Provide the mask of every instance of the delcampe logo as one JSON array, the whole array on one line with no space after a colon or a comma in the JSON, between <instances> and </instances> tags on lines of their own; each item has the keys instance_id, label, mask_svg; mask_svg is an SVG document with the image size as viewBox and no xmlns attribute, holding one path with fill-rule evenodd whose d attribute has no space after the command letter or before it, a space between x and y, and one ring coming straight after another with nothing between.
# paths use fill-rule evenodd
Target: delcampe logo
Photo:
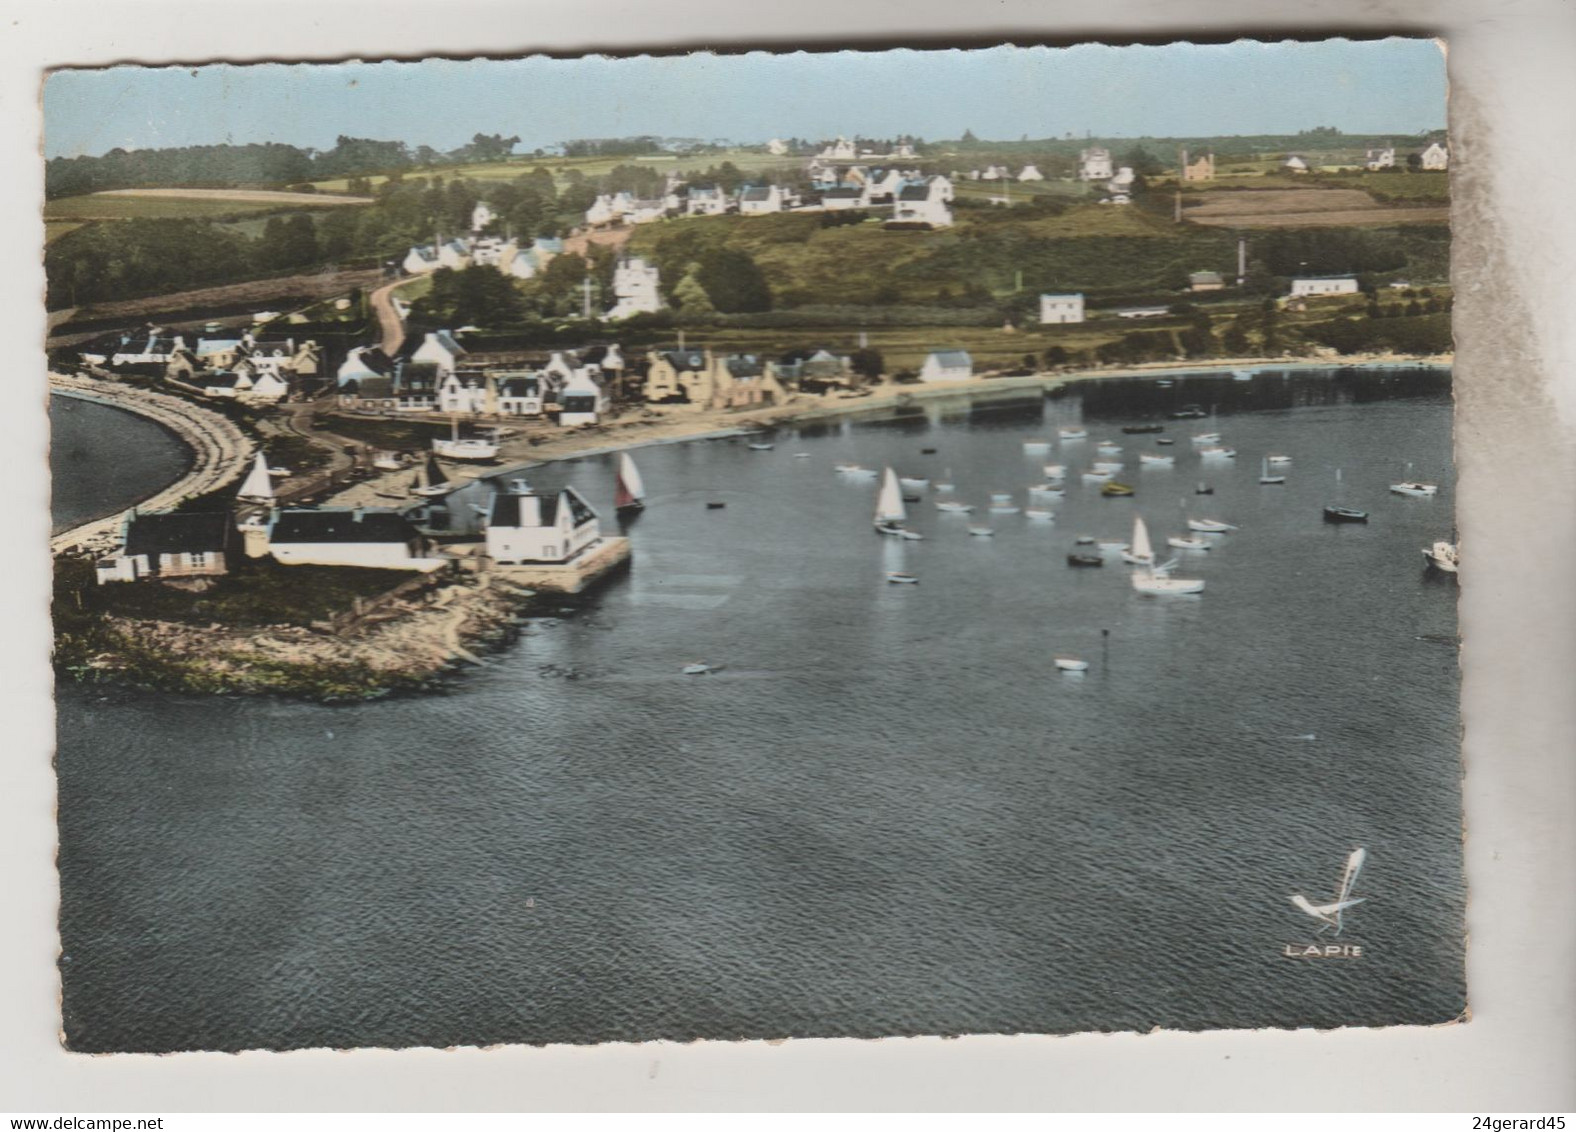
<instances>
[{"instance_id":1,"label":"delcampe logo","mask_svg":"<svg viewBox=\"0 0 1576 1132\"><path fill-rule=\"evenodd\" d=\"M1365 901L1366 897L1353 897L1352 893L1366 858L1366 850L1360 847L1352 851L1347 859L1333 901L1317 905L1301 894L1291 895L1291 904L1321 924L1316 934L1322 934L1333 929L1333 936L1339 936L1344 928L1344 916L1347 910ZM1360 958L1363 952L1360 945L1328 943L1324 944L1286 944L1282 955L1291 958Z\"/></svg>"}]
</instances>

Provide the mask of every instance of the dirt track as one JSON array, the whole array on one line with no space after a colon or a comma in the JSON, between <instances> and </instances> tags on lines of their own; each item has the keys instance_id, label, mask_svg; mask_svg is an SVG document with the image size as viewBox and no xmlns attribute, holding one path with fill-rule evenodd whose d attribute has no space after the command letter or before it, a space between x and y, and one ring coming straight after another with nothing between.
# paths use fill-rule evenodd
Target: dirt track
<instances>
[{"instance_id":1,"label":"dirt track","mask_svg":"<svg viewBox=\"0 0 1576 1132\"><path fill-rule=\"evenodd\" d=\"M96 196L141 197L225 201L268 204L326 205L330 206L372 203L374 198L339 194L305 193L271 190L209 189L175 188L144 188L100 191L89 195Z\"/></svg>"}]
</instances>

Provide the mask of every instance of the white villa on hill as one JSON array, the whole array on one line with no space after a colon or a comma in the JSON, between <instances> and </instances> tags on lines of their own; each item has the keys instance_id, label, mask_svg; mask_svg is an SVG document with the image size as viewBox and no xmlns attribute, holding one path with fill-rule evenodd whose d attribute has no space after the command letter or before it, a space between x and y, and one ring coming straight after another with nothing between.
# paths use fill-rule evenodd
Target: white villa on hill
<instances>
[{"instance_id":1,"label":"white villa on hill","mask_svg":"<svg viewBox=\"0 0 1576 1132\"><path fill-rule=\"evenodd\" d=\"M624 319L638 313L653 313L662 310L664 305L659 288L660 270L639 257L622 259L616 266L613 281L615 304L606 314L607 319Z\"/></svg>"},{"instance_id":2,"label":"white villa on hill","mask_svg":"<svg viewBox=\"0 0 1576 1132\"><path fill-rule=\"evenodd\" d=\"M1368 149L1365 153L1365 168L1369 171L1376 171L1396 166L1396 153L1394 147Z\"/></svg>"},{"instance_id":3,"label":"white villa on hill","mask_svg":"<svg viewBox=\"0 0 1576 1132\"><path fill-rule=\"evenodd\" d=\"M1040 323L1045 324L1058 324L1081 323L1085 321L1084 298L1083 293L1069 293L1065 294L1040 294Z\"/></svg>"},{"instance_id":4,"label":"white villa on hill","mask_svg":"<svg viewBox=\"0 0 1576 1132\"><path fill-rule=\"evenodd\" d=\"M738 210L741 214L754 215L780 212L784 210L786 201L784 191L776 184L765 186L744 186L739 190Z\"/></svg>"},{"instance_id":5,"label":"white villa on hill","mask_svg":"<svg viewBox=\"0 0 1576 1132\"><path fill-rule=\"evenodd\" d=\"M947 178L937 175L918 182L906 182L899 190L894 201L892 219L886 224L896 227L927 226L931 228L943 228L952 226L953 218L950 203L953 199L953 186Z\"/></svg>"},{"instance_id":6,"label":"white villa on hill","mask_svg":"<svg viewBox=\"0 0 1576 1132\"><path fill-rule=\"evenodd\" d=\"M777 138L773 138L767 144L767 149L768 153L774 156L784 156L788 154L788 147L785 142Z\"/></svg>"},{"instance_id":7,"label":"white villa on hill","mask_svg":"<svg viewBox=\"0 0 1576 1132\"><path fill-rule=\"evenodd\" d=\"M728 197L715 185L689 187L684 207L686 215L692 216L701 215L721 215L728 211Z\"/></svg>"},{"instance_id":8,"label":"white villa on hill","mask_svg":"<svg viewBox=\"0 0 1576 1132\"><path fill-rule=\"evenodd\" d=\"M830 161L852 161L858 156L854 142L840 135L835 141L827 144L818 155L820 159Z\"/></svg>"}]
</instances>

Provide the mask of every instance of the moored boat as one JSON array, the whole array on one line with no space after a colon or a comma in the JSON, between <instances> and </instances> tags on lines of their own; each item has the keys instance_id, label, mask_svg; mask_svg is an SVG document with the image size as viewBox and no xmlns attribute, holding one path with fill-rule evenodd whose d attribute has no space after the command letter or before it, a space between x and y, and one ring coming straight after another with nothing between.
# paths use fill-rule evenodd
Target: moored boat
<instances>
[{"instance_id":1,"label":"moored boat","mask_svg":"<svg viewBox=\"0 0 1576 1132\"><path fill-rule=\"evenodd\" d=\"M1124 434L1130 435L1160 433L1164 431L1164 426L1159 424L1143 424L1135 425L1123 426L1121 430Z\"/></svg>"},{"instance_id":2,"label":"moored boat","mask_svg":"<svg viewBox=\"0 0 1576 1132\"><path fill-rule=\"evenodd\" d=\"M1081 474L1082 482L1106 484L1113 478L1113 473L1100 471L1091 469L1086 471Z\"/></svg>"},{"instance_id":3,"label":"moored boat","mask_svg":"<svg viewBox=\"0 0 1576 1132\"><path fill-rule=\"evenodd\" d=\"M491 461L499 455L500 447L496 441L482 438L460 438L458 430L458 418L451 416L451 435L449 439L434 438L432 442L432 451L439 456L455 461L480 462Z\"/></svg>"},{"instance_id":4,"label":"moored boat","mask_svg":"<svg viewBox=\"0 0 1576 1132\"><path fill-rule=\"evenodd\" d=\"M1033 508L1028 508L1023 511L1026 518L1034 520L1054 520L1054 513L1048 510Z\"/></svg>"},{"instance_id":5,"label":"moored boat","mask_svg":"<svg viewBox=\"0 0 1576 1132\"><path fill-rule=\"evenodd\" d=\"M1098 555L1074 552L1068 554L1067 559L1069 566L1082 568L1097 567L1103 567L1104 559Z\"/></svg>"},{"instance_id":6,"label":"moored boat","mask_svg":"<svg viewBox=\"0 0 1576 1132\"><path fill-rule=\"evenodd\" d=\"M887 572L886 579L889 584L918 584L919 578L915 575L910 573L893 571L895 572Z\"/></svg>"},{"instance_id":7,"label":"moored boat","mask_svg":"<svg viewBox=\"0 0 1576 1132\"><path fill-rule=\"evenodd\" d=\"M1077 673L1086 672L1089 668L1089 663L1079 658L1059 655L1053 658L1054 666L1061 671L1071 673Z\"/></svg>"},{"instance_id":8,"label":"moored boat","mask_svg":"<svg viewBox=\"0 0 1576 1132\"><path fill-rule=\"evenodd\" d=\"M1058 434L1061 439L1065 441L1074 441L1087 439L1088 435L1087 429L1081 427L1071 426L1065 426L1058 429Z\"/></svg>"},{"instance_id":9,"label":"moored boat","mask_svg":"<svg viewBox=\"0 0 1576 1132\"><path fill-rule=\"evenodd\" d=\"M1367 523L1369 517L1367 511L1341 506L1332 505L1324 507L1323 512L1324 521L1334 523Z\"/></svg>"},{"instance_id":10,"label":"moored boat","mask_svg":"<svg viewBox=\"0 0 1576 1132\"><path fill-rule=\"evenodd\" d=\"M1412 481L1404 481L1389 486L1389 490L1395 494L1416 497L1430 497L1436 495L1439 488L1435 485Z\"/></svg>"},{"instance_id":11,"label":"moored boat","mask_svg":"<svg viewBox=\"0 0 1576 1132\"><path fill-rule=\"evenodd\" d=\"M1134 495L1135 489L1129 485L1113 481L1105 483L1101 489L1101 496L1108 498L1126 498Z\"/></svg>"},{"instance_id":12,"label":"moored boat","mask_svg":"<svg viewBox=\"0 0 1576 1132\"><path fill-rule=\"evenodd\" d=\"M1193 551L1207 551L1211 549L1212 544L1205 540L1197 537L1169 536L1166 541L1168 546L1177 549Z\"/></svg>"},{"instance_id":13,"label":"moored boat","mask_svg":"<svg viewBox=\"0 0 1576 1132\"><path fill-rule=\"evenodd\" d=\"M938 509L947 512L965 514L971 512L973 509L972 505L959 502L949 501L938 501L936 505Z\"/></svg>"},{"instance_id":14,"label":"moored boat","mask_svg":"<svg viewBox=\"0 0 1576 1132\"><path fill-rule=\"evenodd\" d=\"M971 536L980 537L993 537L995 533L994 529L982 526L970 526L967 531Z\"/></svg>"},{"instance_id":15,"label":"moored boat","mask_svg":"<svg viewBox=\"0 0 1576 1132\"><path fill-rule=\"evenodd\" d=\"M1237 530L1236 526L1218 520L1208 519L1198 519L1188 518L1187 523L1188 529L1203 533L1219 534Z\"/></svg>"},{"instance_id":16,"label":"moored boat","mask_svg":"<svg viewBox=\"0 0 1576 1132\"><path fill-rule=\"evenodd\" d=\"M1169 455L1145 453L1140 453L1139 458L1140 467L1158 467L1169 468L1174 466L1176 457Z\"/></svg>"},{"instance_id":17,"label":"moored boat","mask_svg":"<svg viewBox=\"0 0 1576 1132\"><path fill-rule=\"evenodd\" d=\"M1107 441L1102 441L1097 444L1097 453L1104 455L1119 455L1123 450L1122 445Z\"/></svg>"},{"instance_id":18,"label":"moored boat","mask_svg":"<svg viewBox=\"0 0 1576 1132\"><path fill-rule=\"evenodd\" d=\"M615 493L615 511L631 511L644 509L645 490L641 476L632 458L626 451L620 454L619 466L616 478Z\"/></svg>"},{"instance_id":19,"label":"moored boat","mask_svg":"<svg viewBox=\"0 0 1576 1132\"><path fill-rule=\"evenodd\" d=\"M873 521L875 529L881 534L900 537L907 514L895 472L888 466L884 472L884 478L877 500Z\"/></svg>"},{"instance_id":20,"label":"moored boat","mask_svg":"<svg viewBox=\"0 0 1576 1132\"><path fill-rule=\"evenodd\" d=\"M1266 457L1261 464L1261 474L1258 481L1262 485L1283 485L1286 481L1286 477L1281 474L1271 474L1269 470L1269 461Z\"/></svg>"},{"instance_id":21,"label":"moored boat","mask_svg":"<svg viewBox=\"0 0 1576 1132\"><path fill-rule=\"evenodd\" d=\"M1105 472L1114 474L1123 470L1126 464L1123 461L1096 461L1091 464L1092 469L1097 472Z\"/></svg>"},{"instance_id":22,"label":"moored boat","mask_svg":"<svg viewBox=\"0 0 1576 1132\"><path fill-rule=\"evenodd\" d=\"M1432 547L1424 548L1422 552L1430 567L1452 574L1458 573L1460 560L1459 549L1456 544L1443 540L1433 542Z\"/></svg>"}]
</instances>

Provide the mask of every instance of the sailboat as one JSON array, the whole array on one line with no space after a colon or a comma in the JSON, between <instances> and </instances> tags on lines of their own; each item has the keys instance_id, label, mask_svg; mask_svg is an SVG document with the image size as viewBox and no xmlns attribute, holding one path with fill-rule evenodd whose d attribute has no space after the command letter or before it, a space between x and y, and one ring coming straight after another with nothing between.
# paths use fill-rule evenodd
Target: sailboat
<instances>
[{"instance_id":1,"label":"sailboat","mask_svg":"<svg viewBox=\"0 0 1576 1132\"><path fill-rule=\"evenodd\" d=\"M487 461L497 458L500 447L496 441L478 438L459 438L457 416L451 416L451 437L447 439L435 438L432 442L432 451L445 458L458 461Z\"/></svg>"},{"instance_id":2,"label":"sailboat","mask_svg":"<svg viewBox=\"0 0 1576 1132\"><path fill-rule=\"evenodd\" d=\"M238 492L238 500L253 502L272 502L275 498L272 481L266 459L262 453L258 453L252 468Z\"/></svg>"},{"instance_id":3,"label":"sailboat","mask_svg":"<svg viewBox=\"0 0 1576 1132\"><path fill-rule=\"evenodd\" d=\"M1438 489L1437 485L1413 481L1407 479L1399 483L1391 484L1389 489L1392 493L1417 497L1432 497L1437 493ZM1405 475L1410 476L1412 464L1408 462Z\"/></svg>"},{"instance_id":4,"label":"sailboat","mask_svg":"<svg viewBox=\"0 0 1576 1132\"><path fill-rule=\"evenodd\" d=\"M903 524L907 517L897 476L891 467L886 467L883 482L878 496L874 519L875 529L881 534L900 537L903 531Z\"/></svg>"},{"instance_id":5,"label":"sailboat","mask_svg":"<svg viewBox=\"0 0 1576 1132\"><path fill-rule=\"evenodd\" d=\"M1212 404L1209 416L1210 430L1205 432L1194 434L1191 438L1191 442L1196 445L1219 445L1222 438L1221 434L1217 429L1215 408Z\"/></svg>"},{"instance_id":6,"label":"sailboat","mask_svg":"<svg viewBox=\"0 0 1576 1132\"><path fill-rule=\"evenodd\" d=\"M1210 542L1195 535L1190 534L1178 536L1168 536L1167 541L1168 546L1177 549L1196 551L1207 551L1212 547ZM1184 526L1191 528L1191 522L1187 514L1187 499L1182 497L1180 504L1184 519Z\"/></svg>"},{"instance_id":7,"label":"sailboat","mask_svg":"<svg viewBox=\"0 0 1576 1132\"><path fill-rule=\"evenodd\" d=\"M641 476L632 458L626 453L621 453L616 481L615 498L615 511L637 511L644 509L645 490Z\"/></svg>"},{"instance_id":8,"label":"sailboat","mask_svg":"<svg viewBox=\"0 0 1576 1132\"><path fill-rule=\"evenodd\" d=\"M955 484L953 481L951 469L947 467L943 480L935 485L937 492L950 492L955 490Z\"/></svg>"},{"instance_id":9,"label":"sailboat","mask_svg":"<svg viewBox=\"0 0 1576 1132\"><path fill-rule=\"evenodd\" d=\"M453 488L439 464L435 455L430 452L427 456L423 472L418 479L422 486L413 486L412 490L414 494L425 496L433 496L446 494Z\"/></svg>"},{"instance_id":10,"label":"sailboat","mask_svg":"<svg viewBox=\"0 0 1576 1132\"><path fill-rule=\"evenodd\" d=\"M1262 485L1283 485L1286 481L1286 477L1282 474L1270 474L1270 462L1267 456L1261 463L1261 475L1258 482Z\"/></svg>"},{"instance_id":11,"label":"sailboat","mask_svg":"<svg viewBox=\"0 0 1576 1132\"><path fill-rule=\"evenodd\" d=\"M1141 517L1135 517L1133 536L1130 549L1124 549L1121 554L1123 562L1133 565L1152 567L1155 565L1155 556L1146 525Z\"/></svg>"},{"instance_id":12,"label":"sailboat","mask_svg":"<svg viewBox=\"0 0 1576 1132\"><path fill-rule=\"evenodd\" d=\"M1336 504L1324 506L1323 517L1325 522L1336 523L1367 523L1369 517L1368 512ZM1335 473L1339 492L1342 484L1342 471L1338 468Z\"/></svg>"},{"instance_id":13,"label":"sailboat","mask_svg":"<svg viewBox=\"0 0 1576 1132\"><path fill-rule=\"evenodd\" d=\"M1135 555L1141 548L1149 551L1150 561L1132 573L1131 579L1134 590L1141 594L1157 596L1196 594L1202 592L1205 587L1204 580L1172 578L1168 573L1175 566L1175 562L1158 565L1154 564L1152 550L1147 529L1141 517L1135 517L1133 544Z\"/></svg>"}]
</instances>

